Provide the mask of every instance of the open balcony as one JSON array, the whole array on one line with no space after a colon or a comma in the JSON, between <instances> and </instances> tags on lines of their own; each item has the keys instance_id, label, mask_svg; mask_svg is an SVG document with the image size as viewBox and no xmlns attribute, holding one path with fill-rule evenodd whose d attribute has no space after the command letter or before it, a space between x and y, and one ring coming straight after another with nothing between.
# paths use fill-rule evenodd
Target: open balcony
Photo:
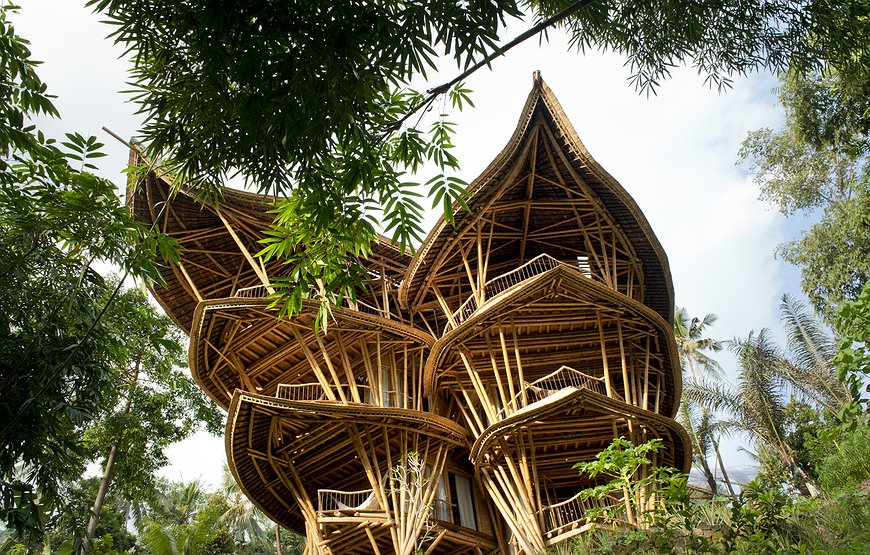
<instances>
[{"instance_id":1,"label":"open balcony","mask_svg":"<svg viewBox=\"0 0 870 555\"><path fill-rule=\"evenodd\" d=\"M359 300L353 301L348 298L344 298L339 306L379 317L388 318L388 316L384 310ZM266 286L262 285L257 285L236 290L233 296L237 298L264 299L268 297L270 294Z\"/></svg>"},{"instance_id":2,"label":"open balcony","mask_svg":"<svg viewBox=\"0 0 870 555\"><path fill-rule=\"evenodd\" d=\"M556 371L530 383L526 382L523 387L508 404L497 413L499 421L522 407L542 400L567 388L586 389L608 397L604 378L591 376L567 366L563 366ZM610 397L623 401L622 397L614 391L611 391Z\"/></svg>"},{"instance_id":3,"label":"open balcony","mask_svg":"<svg viewBox=\"0 0 870 555\"><path fill-rule=\"evenodd\" d=\"M544 538L549 543L553 543L554 538L564 539L569 536L581 533L594 525L595 520L590 518L589 512L598 509L610 509L610 517L622 521L623 500L619 498L611 496L600 499L584 499L580 491L570 498L550 505L544 506L538 511L539 520L543 526Z\"/></svg>"},{"instance_id":4,"label":"open balcony","mask_svg":"<svg viewBox=\"0 0 870 555\"><path fill-rule=\"evenodd\" d=\"M321 489L317 491L318 501L318 513L339 517L343 516L357 516L362 513L384 512L373 489L353 491L346 491L327 489Z\"/></svg>"},{"instance_id":5,"label":"open balcony","mask_svg":"<svg viewBox=\"0 0 870 555\"><path fill-rule=\"evenodd\" d=\"M335 402L355 402L384 407L403 407L404 394L394 390L383 389L374 391L370 386L358 384L354 386L328 387L331 397L327 393L327 388L318 382L299 384L279 384L275 396L279 398L294 401L303 401L310 402L317 401L324 402L328 401ZM412 406L410 397L407 406ZM353 389L357 390L355 398Z\"/></svg>"},{"instance_id":6,"label":"open balcony","mask_svg":"<svg viewBox=\"0 0 870 555\"><path fill-rule=\"evenodd\" d=\"M333 387L327 388L332 394L332 400L323 385L318 382L313 383L295 384L280 384L277 389L276 397L294 401L317 401L342 400L353 401L354 397L350 386L343 386L339 388ZM360 399L360 402L374 404L372 398L371 387L363 385L356 385L355 388ZM389 391L384 393L388 395L396 393Z\"/></svg>"},{"instance_id":7,"label":"open balcony","mask_svg":"<svg viewBox=\"0 0 870 555\"><path fill-rule=\"evenodd\" d=\"M515 269L500 275L486 282L483 289L484 302L489 299L535 276L560 266L571 267L546 254L541 254ZM453 314L454 321L458 324L462 323L480 307L480 302L477 296L473 295L466 299Z\"/></svg>"}]
</instances>

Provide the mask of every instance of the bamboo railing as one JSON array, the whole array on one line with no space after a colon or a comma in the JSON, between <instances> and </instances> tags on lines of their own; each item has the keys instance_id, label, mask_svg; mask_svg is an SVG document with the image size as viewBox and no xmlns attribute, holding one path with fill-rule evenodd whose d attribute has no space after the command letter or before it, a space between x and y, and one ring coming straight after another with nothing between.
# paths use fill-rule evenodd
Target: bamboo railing
<instances>
[{"instance_id":1,"label":"bamboo railing","mask_svg":"<svg viewBox=\"0 0 870 555\"><path fill-rule=\"evenodd\" d=\"M541 518L544 533L548 535L557 535L565 529L588 519L586 513L594 508L621 507L624 502L620 499L612 496L608 496L602 499L596 499L592 498L584 500L580 491L578 493L566 500L557 503L542 507L538 512Z\"/></svg>"},{"instance_id":2,"label":"bamboo railing","mask_svg":"<svg viewBox=\"0 0 870 555\"><path fill-rule=\"evenodd\" d=\"M386 318L387 316L385 311L379 308L364 302L357 300L352 302L349 298L344 298L339 306L360 312ZM233 296L237 298L252 298L259 299L268 297L270 293L265 285L257 285L238 289Z\"/></svg>"},{"instance_id":3,"label":"bamboo railing","mask_svg":"<svg viewBox=\"0 0 870 555\"><path fill-rule=\"evenodd\" d=\"M322 385L318 382L313 383L295 384L279 384L277 390L276 397L296 401L320 401L329 400ZM357 384L356 387L363 402L368 402L375 405L371 394L372 390L370 386ZM346 399L352 399L353 397L350 391L350 386L342 386L342 391ZM391 402L396 391L391 391L377 392L390 395ZM330 388L338 399L342 398L337 392L337 387Z\"/></svg>"},{"instance_id":4,"label":"bamboo railing","mask_svg":"<svg viewBox=\"0 0 870 555\"><path fill-rule=\"evenodd\" d=\"M322 384L318 382L298 384L279 384L275 396L279 398L294 401L325 401L329 400ZM379 406L383 405L395 407L403 406L403 394L394 390L374 390L368 385L355 384L362 403ZM342 385L341 390L347 400L353 403L353 397L350 386ZM342 399L336 387L329 388L334 394L336 400ZM383 402L384 395L388 398L388 403ZM412 405L412 397L408 398L408 404Z\"/></svg>"},{"instance_id":5,"label":"bamboo railing","mask_svg":"<svg viewBox=\"0 0 870 555\"><path fill-rule=\"evenodd\" d=\"M526 405L539 401L564 389L569 388L586 389L607 396L604 378L593 377L563 364L558 370L531 383L524 383L522 388L507 405L498 412L497 416L499 420L503 419L508 411L513 412L519 408L521 399L525 396ZM611 396L622 401L622 397L614 391Z\"/></svg>"},{"instance_id":6,"label":"bamboo railing","mask_svg":"<svg viewBox=\"0 0 870 555\"><path fill-rule=\"evenodd\" d=\"M294 384L279 384L276 393L276 397L293 401L313 401L326 400L327 398L321 383L316 383Z\"/></svg>"},{"instance_id":7,"label":"bamboo railing","mask_svg":"<svg viewBox=\"0 0 870 555\"><path fill-rule=\"evenodd\" d=\"M485 299L487 300L528 279L562 265L570 267L547 254L541 254L515 269L500 275L486 282L484 287ZM462 323L479 308L477 296L472 295L453 313L453 317L457 324Z\"/></svg>"},{"instance_id":8,"label":"bamboo railing","mask_svg":"<svg viewBox=\"0 0 870 555\"><path fill-rule=\"evenodd\" d=\"M269 296L269 293L265 285L256 285L255 286L247 287L238 289L233 296L239 298L265 298Z\"/></svg>"},{"instance_id":9,"label":"bamboo railing","mask_svg":"<svg viewBox=\"0 0 870 555\"><path fill-rule=\"evenodd\" d=\"M354 491L346 491L326 489L321 489L317 491L318 499L318 512L343 512L366 511L377 511L381 510L380 505L373 489Z\"/></svg>"}]
</instances>

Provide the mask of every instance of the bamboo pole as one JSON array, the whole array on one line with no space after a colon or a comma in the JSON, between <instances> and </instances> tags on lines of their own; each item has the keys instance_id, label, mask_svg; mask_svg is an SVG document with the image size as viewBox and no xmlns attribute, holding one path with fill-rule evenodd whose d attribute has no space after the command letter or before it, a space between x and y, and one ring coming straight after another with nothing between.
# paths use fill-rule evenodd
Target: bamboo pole
<instances>
[{"instance_id":1,"label":"bamboo pole","mask_svg":"<svg viewBox=\"0 0 870 555\"><path fill-rule=\"evenodd\" d=\"M226 228L230 235L257 276L260 280L262 284L270 294L274 294L274 290L271 286L269 281L262 268L256 262L229 222L216 207L215 212Z\"/></svg>"},{"instance_id":2,"label":"bamboo pole","mask_svg":"<svg viewBox=\"0 0 870 555\"><path fill-rule=\"evenodd\" d=\"M309 363L323 389L325 394L329 400L336 400L334 393L332 391L328 381L322 371L315 357L308 347L302 335L295 326L288 326L291 331Z\"/></svg>"},{"instance_id":3,"label":"bamboo pole","mask_svg":"<svg viewBox=\"0 0 870 555\"><path fill-rule=\"evenodd\" d=\"M600 312L596 310L596 316L599 332L601 356L602 356L602 362L606 393L609 398L613 398L614 396L608 364L605 338L603 324L601 317Z\"/></svg>"},{"instance_id":4,"label":"bamboo pole","mask_svg":"<svg viewBox=\"0 0 870 555\"><path fill-rule=\"evenodd\" d=\"M463 351L459 349L460 358L465 366L466 370L478 396L478 398L490 423L496 422L496 413L490 401L484 385L478 373L474 368Z\"/></svg>"},{"instance_id":5,"label":"bamboo pole","mask_svg":"<svg viewBox=\"0 0 870 555\"><path fill-rule=\"evenodd\" d=\"M337 373L326 348L319 334L315 334L315 338L322 355L323 359L332 378L339 397L342 402L346 403L347 399L344 393L342 385Z\"/></svg>"},{"instance_id":6,"label":"bamboo pole","mask_svg":"<svg viewBox=\"0 0 870 555\"><path fill-rule=\"evenodd\" d=\"M179 260L176 264L184 277L187 283L190 287L195 297L198 302L202 302L204 298L188 273L185 268L183 262Z\"/></svg>"},{"instance_id":7,"label":"bamboo pole","mask_svg":"<svg viewBox=\"0 0 870 555\"><path fill-rule=\"evenodd\" d=\"M625 353L621 323L621 317L617 317L616 321L618 341L624 390L625 402L629 404L633 404L632 402L631 389L628 376L628 372Z\"/></svg>"}]
</instances>

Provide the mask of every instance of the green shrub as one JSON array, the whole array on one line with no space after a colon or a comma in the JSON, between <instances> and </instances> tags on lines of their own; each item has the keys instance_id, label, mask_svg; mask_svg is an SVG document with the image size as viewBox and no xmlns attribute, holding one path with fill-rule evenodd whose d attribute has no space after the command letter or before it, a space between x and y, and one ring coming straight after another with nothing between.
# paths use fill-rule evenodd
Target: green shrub
<instances>
[{"instance_id":1,"label":"green shrub","mask_svg":"<svg viewBox=\"0 0 870 555\"><path fill-rule=\"evenodd\" d=\"M859 426L845 436L834 446L834 450L819 463L818 472L820 485L829 493L834 494L854 491L866 482L870 481L870 427Z\"/></svg>"}]
</instances>

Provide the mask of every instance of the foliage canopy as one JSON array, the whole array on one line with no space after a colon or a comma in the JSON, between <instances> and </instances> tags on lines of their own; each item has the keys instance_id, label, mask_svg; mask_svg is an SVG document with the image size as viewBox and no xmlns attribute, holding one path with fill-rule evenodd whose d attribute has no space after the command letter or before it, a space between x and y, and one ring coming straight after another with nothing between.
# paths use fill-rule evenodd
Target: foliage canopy
<instances>
[{"instance_id":1,"label":"foliage canopy","mask_svg":"<svg viewBox=\"0 0 870 555\"><path fill-rule=\"evenodd\" d=\"M433 87L426 95L407 88L413 78L424 79L444 55L461 68L475 68L499 55L506 24L524 14L566 30L576 48L610 50L626 55L636 88L650 93L675 65L691 62L714 86L728 87L730 77L761 69L811 71L828 65L866 67L867 5L863 1L795 3L778 0L741 0L684 2L525 0L482 2L380 0L373 2L270 1L232 2L153 0L90 0L89 5L104 14L115 27L111 35L133 55L132 92L148 122L142 131L148 157L162 160L183 186L216 198L228 176L238 175L260 191L289 197L276 208L276 224L264 256L282 256L293 268L280 287L287 310L298 310L301 296L351 295L360 275L352 259L368 252L380 224L401 246L413 246L421 239L419 187L404 176L430 163L436 175L425 186L434 205L444 207L449 219L452 201L462 199L464 183L450 173L456 170L445 103L437 107L436 96L447 92L454 108L468 103L463 85Z\"/></svg>"},{"instance_id":2,"label":"foliage canopy","mask_svg":"<svg viewBox=\"0 0 870 555\"><path fill-rule=\"evenodd\" d=\"M142 280L156 279L158 254L175 255L173 242L136 222L118 198L114 184L93 174L102 146L95 138L69 132L61 142L45 136L29 119L59 115L36 72L37 63L31 59L27 41L17 35L7 17L14 8L5 3L0 6L0 252L4 252L0 268L0 509L5 526L20 531L40 531L46 514L65 505L65 486L80 476L91 455L81 435L118 403L133 360L142 355L138 338L143 327L152 330L158 317L139 291L122 291L120 279L105 279L95 268L96 263L108 264ZM154 368L165 367L158 361L171 347L172 337L151 335Z\"/></svg>"},{"instance_id":3,"label":"foliage canopy","mask_svg":"<svg viewBox=\"0 0 870 555\"><path fill-rule=\"evenodd\" d=\"M863 85L836 73L820 73L805 77L793 76L784 82L780 91L780 99L786 111L786 125L779 132L763 129L750 133L744 142L739 155L749 167L761 189L761 198L776 206L784 215L820 213L820 218L801 238L781 245L777 251L784 259L801 268L803 287L814 307L830 319L833 315L833 308L842 301L854 299L870 277L870 103L866 96L870 89L870 72Z\"/></svg>"}]
</instances>

